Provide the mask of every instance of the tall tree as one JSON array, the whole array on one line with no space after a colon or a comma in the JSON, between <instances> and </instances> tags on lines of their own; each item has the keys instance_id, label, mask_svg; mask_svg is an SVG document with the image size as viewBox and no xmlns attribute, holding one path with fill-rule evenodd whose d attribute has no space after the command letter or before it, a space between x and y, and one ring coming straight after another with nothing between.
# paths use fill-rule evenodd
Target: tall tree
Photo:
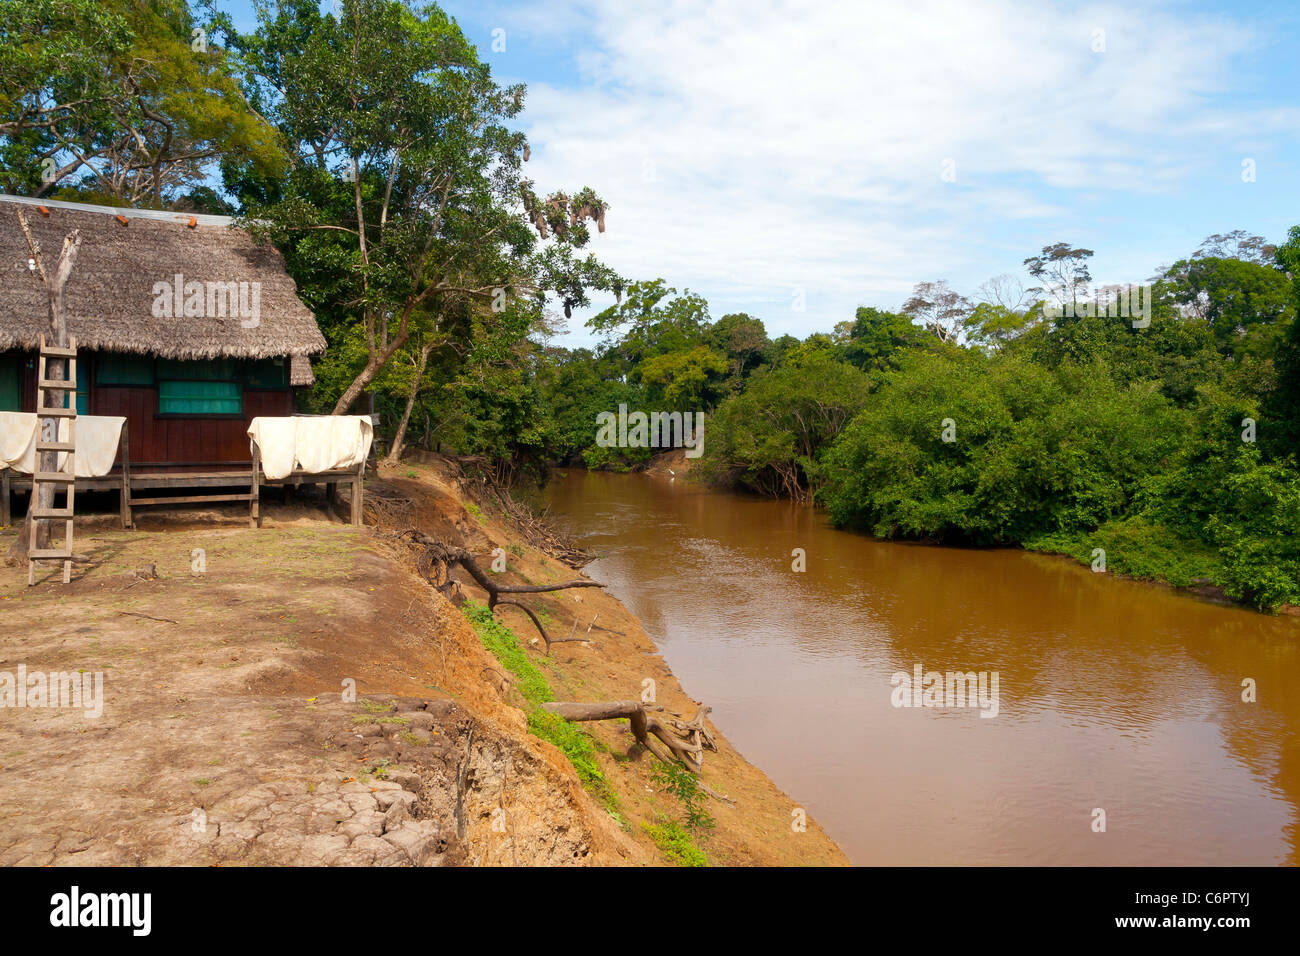
<instances>
[{"instance_id":1,"label":"tall tree","mask_svg":"<svg viewBox=\"0 0 1300 956\"><path fill-rule=\"evenodd\" d=\"M1205 320L1213 327L1216 340L1224 352L1254 351L1270 355L1295 313L1291 281L1278 269L1242 259L1206 256L1180 260L1167 270L1159 292L1179 308L1183 315Z\"/></svg>"},{"instance_id":2,"label":"tall tree","mask_svg":"<svg viewBox=\"0 0 1300 956\"><path fill-rule=\"evenodd\" d=\"M239 55L249 100L277 126L291 156L292 170L286 180L269 180L234 165L226 167L228 185L241 197L250 226L280 242L309 302L326 313L326 337L359 339L365 358L333 405L335 414L346 412L423 322L438 328L437 304L444 293L466 295L500 312L513 298L530 297L538 313L548 293L558 295L566 310L586 304L588 288L617 288L619 277L594 259L576 254L590 240L589 221L603 228L606 205L591 189L539 198L520 171L527 140L506 125L523 108L523 86L499 87L453 20L435 5L415 9L398 0L344 0L338 15L321 15L314 0L286 0L259 5L259 28L253 35L231 34L230 45Z\"/></svg>"},{"instance_id":3,"label":"tall tree","mask_svg":"<svg viewBox=\"0 0 1300 956\"><path fill-rule=\"evenodd\" d=\"M225 53L209 40L207 25L201 24L183 0L0 0L0 151L5 159L0 184L8 191L38 196L61 190L115 203L160 207L183 196L187 190L201 189L216 157L239 157L272 171L282 162L274 131L245 101L227 69Z\"/></svg>"},{"instance_id":4,"label":"tall tree","mask_svg":"<svg viewBox=\"0 0 1300 956\"><path fill-rule=\"evenodd\" d=\"M706 337L710 347L727 355L730 363L730 380L733 388L739 388L744 377L763 361L764 355L770 345L763 322L759 319L743 313L726 314L712 325Z\"/></svg>"},{"instance_id":5,"label":"tall tree","mask_svg":"<svg viewBox=\"0 0 1300 956\"><path fill-rule=\"evenodd\" d=\"M934 282L922 282L915 285L911 297L903 304L901 311L919 322L943 342L957 342L966 318L973 308L972 303L965 297L951 289L945 280Z\"/></svg>"},{"instance_id":6,"label":"tall tree","mask_svg":"<svg viewBox=\"0 0 1300 956\"><path fill-rule=\"evenodd\" d=\"M662 279L633 282L616 305L609 307L587 321L587 327L603 335L606 351L615 357L625 375L636 376L635 368L649 358L693 347L703 343L705 335L711 326L707 301L688 290L680 294Z\"/></svg>"},{"instance_id":7,"label":"tall tree","mask_svg":"<svg viewBox=\"0 0 1300 956\"><path fill-rule=\"evenodd\" d=\"M1213 234L1205 239L1191 258L1232 258L1264 266L1274 266L1277 248L1263 237L1239 229L1223 234Z\"/></svg>"},{"instance_id":8,"label":"tall tree","mask_svg":"<svg viewBox=\"0 0 1300 956\"><path fill-rule=\"evenodd\" d=\"M1094 254L1092 250L1073 246L1063 241L1043 247L1039 255L1026 258L1023 263L1029 274L1041 284L1026 291L1038 294L1060 306L1071 304L1086 292L1091 281L1091 276L1087 261Z\"/></svg>"},{"instance_id":9,"label":"tall tree","mask_svg":"<svg viewBox=\"0 0 1300 956\"><path fill-rule=\"evenodd\" d=\"M865 371L880 371L896 367L901 350L920 346L926 341L933 341L925 329L913 322L909 316L870 307L858 307L853 321L848 327L841 347L848 362Z\"/></svg>"}]
</instances>

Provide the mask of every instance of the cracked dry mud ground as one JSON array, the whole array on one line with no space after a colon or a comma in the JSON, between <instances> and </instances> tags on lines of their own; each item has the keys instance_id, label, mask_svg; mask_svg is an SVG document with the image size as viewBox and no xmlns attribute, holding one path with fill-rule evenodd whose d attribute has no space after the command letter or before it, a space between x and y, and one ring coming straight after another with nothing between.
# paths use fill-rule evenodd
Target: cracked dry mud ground
<instances>
[{"instance_id":1,"label":"cracked dry mud ground","mask_svg":"<svg viewBox=\"0 0 1300 956\"><path fill-rule=\"evenodd\" d=\"M219 524L146 535L92 529L78 542L93 558L68 587L51 580L27 590L24 570L0 567L0 671L103 671L105 707L98 719L66 708L0 710L0 865L108 864L205 865L402 865L617 862L629 850L592 823L574 779L549 754L518 739L517 714L490 700L456 702L437 683L472 688L482 652L458 613L423 589L360 532L317 522L252 531ZM191 550L205 548L207 573L190 574ZM143 580L131 570L156 562L160 578ZM344 679L355 681L357 701L343 700Z\"/></svg>"}]
</instances>

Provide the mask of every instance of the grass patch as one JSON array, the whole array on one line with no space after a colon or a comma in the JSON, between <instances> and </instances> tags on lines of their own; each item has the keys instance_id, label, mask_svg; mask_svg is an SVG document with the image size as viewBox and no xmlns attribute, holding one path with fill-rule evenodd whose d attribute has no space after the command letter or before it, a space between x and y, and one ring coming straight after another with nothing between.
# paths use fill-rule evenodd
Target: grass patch
<instances>
[{"instance_id":1,"label":"grass patch","mask_svg":"<svg viewBox=\"0 0 1300 956\"><path fill-rule=\"evenodd\" d=\"M609 813L623 826L624 821L619 813L617 796L604 776L596 759L596 748L594 739L575 724L556 715L540 710L535 710L528 715L528 729L534 735L553 744L569 759L585 789L599 799Z\"/></svg>"},{"instance_id":2,"label":"grass patch","mask_svg":"<svg viewBox=\"0 0 1300 956\"><path fill-rule=\"evenodd\" d=\"M393 716L378 716L371 714L365 714L363 715L354 715L353 720L354 724L377 724L381 725L390 724L404 725L410 723L408 718Z\"/></svg>"},{"instance_id":3,"label":"grass patch","mask_svg":"<svg viewBox=\"0 0 1300 956\"><path fill-rule=\"evenodd\" d=\"M682 824L666 815L660 815L658 824L642 824L652 840L669 861L681 866L700 867L709 865L708 857L695 841L715 826L715 821L705 808L706 796L694 774L680 764L657 762L650 774L659 791L675 797L682 805L685 819Z\"/></svg>"},{"instance_id":4,"label":"grass patch","mask_svg":"<svg viewBox=\"0 0 1300 956\"><path fill-rule=\"evenodd\" d=\"M540 708L541 704L555 699L545 676L528 655L522 644L509 628L493 617L487 606L476 602L467 602L462 610L474 629L481 642L516 679L516 687L532 710Z\"/></svg>"},{"instance_id":5,"label":"grass patch","mask_svg":"<svg viewBox=\"0 0 1300 956\"><path fill-rule=\"evenodd\" d=\"M691 867L705 867L709 865L708 858L695 844L690 833L675 821L665 817L657 824L643 823L642 826L655 844L670 861L680 866Z\"/></svg>"},{"instance_id":6,"label":"grass patch","mask_svg":"<svg viewBox=\"0 0 1300 956\"><path fill-rule=\"evenodd\" d=\"M529 732L553 744L568 758L584 787L598 799L621 826L627 825L619 813L617 796L603 774L595 757L596 745L592 737L575 724L541 709L541 705L554 700L552 689L545 675L529 656L516 635L506 626L494 618L486 605L467 601L462 610L483 645L516 679L516 688L525 700Z\"/></svg>"}]
</instances>

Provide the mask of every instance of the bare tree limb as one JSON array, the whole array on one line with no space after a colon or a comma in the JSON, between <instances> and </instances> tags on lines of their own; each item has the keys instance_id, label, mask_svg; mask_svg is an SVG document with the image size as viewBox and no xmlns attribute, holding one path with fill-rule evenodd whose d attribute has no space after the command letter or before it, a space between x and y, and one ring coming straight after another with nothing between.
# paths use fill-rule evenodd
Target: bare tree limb
<instances>
[{"instance_id":1,"label":"bare tree limb","mask_svg":"<svg viewBox=\"0 0 1300 956\"><path fill-rule=\"evenodd\" d=\"M498 583L479 565L473 555L465 549L447 545L415 529L407 529L397 537L407 538L425 548L425 560L420 569L430 584L445 594L454 582L445 574L451 564L459 564L488 595L488 609L493 612L498 605L512 605L524 611L533 622L544 641L548 656L554 643L585 642L587 638L551 638L533 609L515 600L503 599L502 595L533 594L576 588L605 588L604 584L586 579L550 585L511 585ZM444 577L441 582L434 580L435 576Z\"/></svg>"},{"instance_id":2,"label":"bare tree limb","mask_svg":"<svg viewBox=\"0 0 1300 956\"><path fill-rule=\"evenodd\" d=\"M662 711L663 707L646 705L634 699L596 703L552 702L543 704L543 709L566 719L577 722L627 718L636 741L665 763L679 761L696 774L701 773L704 750L717 751L716 737L704 720L711 708L701 705L690 721L673 718L659 718L653 713Z\"/></svg>"}]
</instances>

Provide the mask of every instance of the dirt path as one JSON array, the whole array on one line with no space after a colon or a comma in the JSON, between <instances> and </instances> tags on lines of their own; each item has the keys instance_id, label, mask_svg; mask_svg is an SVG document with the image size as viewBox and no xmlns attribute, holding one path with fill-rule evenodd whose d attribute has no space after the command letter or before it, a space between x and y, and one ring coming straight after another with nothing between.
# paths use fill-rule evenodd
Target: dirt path
<instances>
[{"instance_id":1,"label":"dirt path","mask_svg":"<svg viewBox=\"0 0 1300 956\"><path fill-rule=\"evenodd\" d=\"M461 617L373 544L367 533L313 520L275 526L257 532L224 523L141 533L83 531L78 540L94 560L69 587L50 579L29 590L20 569L0 568L0 673L101 672L104 680L103 716L87 717L84 709L32 707L0 711L0 864L382 864L456 862L619 862L625 854L588 824L587 799L562 761L519 733L519 725L472 694L453 695L439 684L473 686L465 657L483 654ZM521 808L509 834L491 830L492 811L501 805ZM204 549L205 573L191 573L195 548ZM353 681L358 700L344 702L344 680ZM156 564L158 579L131 572ZM498 792L502 776L510 777L510 792Z\"/></svg>"}]
</instances>

